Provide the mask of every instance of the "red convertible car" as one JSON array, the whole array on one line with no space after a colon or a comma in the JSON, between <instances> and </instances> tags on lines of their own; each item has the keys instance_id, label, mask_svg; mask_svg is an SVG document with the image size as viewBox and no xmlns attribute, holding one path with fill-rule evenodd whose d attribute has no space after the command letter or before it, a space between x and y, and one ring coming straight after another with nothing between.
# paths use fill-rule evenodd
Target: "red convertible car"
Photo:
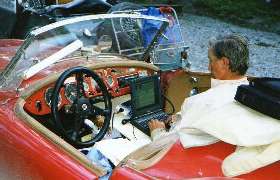
<instances>
[{"instance_id":1,"label":"red convertible car","mask_svg":"<svg viewBox=\"0 0 280 180\"><path fill-rule=\"evenodd\" d=\"M179 24L176 17L170 18L170 15L161 17L148 16L138 12L128 14L122 13L99 15L92 15L69 19L57 22L32 31L24 41L3 39L0 41L0 179L95 179L102 178L107 174L113 179L230 179L222 173L221 165L226 156L235 151L235 146L227 143L221 142L206 146L184 149L177 136L172 136L153 143L147 135L135 128L129 123L122 123L126 112L121 112L119 107L131 98L132 89L131 83L149 77L160 77L160 89L167 98L162 101L165 112L174 113L180 110L180 106L189 92L203 92L210 87L210 73L194 72L190 71L187 67L186 47L181 35ZM111 175L99 160L93 161L84 152L94 147L103 147L104 152L109 151L121 154L128 149L109 144L114 141L131 142L135 151L123 159L111 159L110 165L113 169ZM278 162L249 173L233 178L236 179L280 179L280 163ZM144 98L154 94L148 87L138 103L144 105L150 100Z\"/></svg>"}]
</instances>

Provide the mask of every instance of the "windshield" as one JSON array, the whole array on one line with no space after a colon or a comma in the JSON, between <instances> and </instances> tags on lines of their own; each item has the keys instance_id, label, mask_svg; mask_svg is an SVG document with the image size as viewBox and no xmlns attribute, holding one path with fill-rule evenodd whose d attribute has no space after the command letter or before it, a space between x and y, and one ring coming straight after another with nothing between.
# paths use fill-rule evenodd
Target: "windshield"
<instances>
[{"instance_id":1,"label":"windshield","mask_svg":"<svg viewBox=\"0 0 280 180\"><path fill-rule=\"evenodd\" d=\"M65 57L80 56L95 56L104 53L116 53L136 58L144 58L144 56L148 54L147 49L151 49L151 45L144 45L143 38L143 24L148 21L158 24L158 33L154 33L149 39L149 43L157 40L156 36L160 36L162 31L168 26L168 20L164 18L160 18L138 14L108 14L104 15L92 15L73 18L60 21L43 27L31 32L17 52L0 76L0 90L17 89L23 80L31 77L43 69L62 60L67 61Z\"/></svg>"}]
</instances>

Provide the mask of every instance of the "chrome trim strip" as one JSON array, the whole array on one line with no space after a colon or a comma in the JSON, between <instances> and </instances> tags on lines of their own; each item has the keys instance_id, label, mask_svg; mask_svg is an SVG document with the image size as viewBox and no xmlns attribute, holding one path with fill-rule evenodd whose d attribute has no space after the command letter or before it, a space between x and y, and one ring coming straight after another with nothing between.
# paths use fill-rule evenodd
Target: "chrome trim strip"
<instances>
[{"instance_id":1,"label":"chrome trim strip","mask_svg":"<svg viewBox=\"0 0 280 180\"><path fill-rule=\"evenodd\" d=\"M119 18L130 18L141 19L145 19L161 21L169 22L168 19L164 18L160 18L152 16L143 15L139 14L126 14L122 13L124 14L107 14L91 15L76 17L60 21L50 24L35 30L30 33L36 36L40 34L55 28L66 25L71 24L78 22L90 20L102 19Z\"/></svg>"}]
</instances>

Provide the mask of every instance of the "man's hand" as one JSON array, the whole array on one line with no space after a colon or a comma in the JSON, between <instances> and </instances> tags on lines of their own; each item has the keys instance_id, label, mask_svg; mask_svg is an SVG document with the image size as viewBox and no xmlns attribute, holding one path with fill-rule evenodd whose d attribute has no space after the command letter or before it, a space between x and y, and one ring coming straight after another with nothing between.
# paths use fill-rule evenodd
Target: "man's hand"
<instances>
[{"instance_id":1,"label":"man's hand","mask_svg":"<svg viewBox=\"0 0 280 180\"><path fill-rule=\"evenodd\" d=\"M154 119L154 120L149 121L148 124L150 131L151 132L156 129L160 128L164 128L165 130L165 123Z\"/></svg>"},{"instance_id":2,"label":"man's hand","mask_svg":"<svg viewBox=\"0 0 280 180\"><path fill-rule=\"evenodd\" d=\"M99 128L101 128L103 126L105 118L104 116L99 115L97 116L96 117L93 121L95 125Z\"/></svg>"},{"instance_id":3,"label":"man's hand","mask_svg":"<svg viewBox=\"0 0 280 180\"><path fill-rule=\"evenodd\" d=\"M151 133L154 129L160 128L163 128L168 130L173 123L176 122L176 116L174 115L172 115L168 117L165 121L166 122L164 122L154 119L148 122L148 125Z\"/></svg>"}]
</instances>

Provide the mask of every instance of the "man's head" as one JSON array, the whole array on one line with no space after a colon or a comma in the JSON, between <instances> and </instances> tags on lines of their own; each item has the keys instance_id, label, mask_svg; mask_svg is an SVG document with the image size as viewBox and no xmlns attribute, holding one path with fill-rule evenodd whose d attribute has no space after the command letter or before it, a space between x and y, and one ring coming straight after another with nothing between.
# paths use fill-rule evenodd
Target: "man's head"
<instances>
[{"instance_id":1,"label":"man's head","mask_svg":"<svg viewBox=\"0 0 280 180\"><path fill-rule=\"evenodd\" d=\"M247 39L239 35L228 35L226 36L217 38L209 41L208 57L209 59L209 69L211 72L213 78L224 80L237 79L244 76L249 66L249 52Z\"/></svg>"}]
</instances>

